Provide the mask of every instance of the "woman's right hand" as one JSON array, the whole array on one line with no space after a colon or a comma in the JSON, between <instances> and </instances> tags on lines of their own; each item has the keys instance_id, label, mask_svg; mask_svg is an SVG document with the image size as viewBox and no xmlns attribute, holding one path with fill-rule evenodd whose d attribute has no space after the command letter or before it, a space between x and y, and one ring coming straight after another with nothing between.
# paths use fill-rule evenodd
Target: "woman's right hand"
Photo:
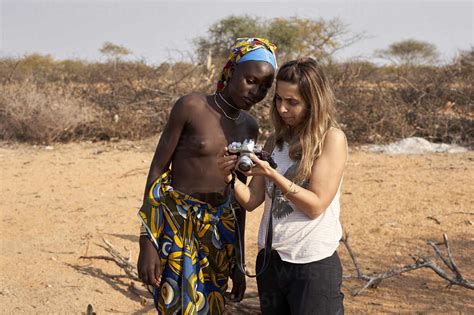
<instances>
[{"instance_id":1,"label":"woman's right hand","mask_svg":"<svg viewBox=\"0 0 474 315\"><path fill-rule=\"evenodd\" d=\"M217 162L218 168L225 182L228 183L232 180L232 171L235 167L235 165L237 161L237 156L235 155L231 155L227 154L228 151L226 146L219 153L217 158Z\"/></svg>"},{"instance_id":2,"label":"woman's right hand","mask_svg":"<svg viewBox=\"0 0 474 315\"><path fill-rule=\"evenodd\" d=\"M160 282L161 270L161 265L159 256L157 250L147 236L142 235L139 240L140 250L137 266L139 278L143 281L143 283L157 287L159 287Z\"/></svg>"}]
</instances>

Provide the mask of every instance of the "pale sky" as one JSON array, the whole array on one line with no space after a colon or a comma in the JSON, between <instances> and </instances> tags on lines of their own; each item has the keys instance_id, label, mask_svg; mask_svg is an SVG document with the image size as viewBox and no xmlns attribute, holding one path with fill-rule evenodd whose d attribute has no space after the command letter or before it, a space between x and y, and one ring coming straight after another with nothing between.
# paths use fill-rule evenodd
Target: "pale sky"
<instances>
[{"instance_id":1,"label":"pale sky","mask_svg":"<svg viewBox=\"0 0 474 315\"><path fill-rule=\"evenodd\" d=\"M448 61L455 56L459 49L468 49L474 45L473 25L474 15L473 1L448 1L408 0L394 1L385 0L371 1L256 1L231 1L227 0L213 1L146 1L142 0L112 1L58 0L54 1L34 0L0 0L0 56L18 56L34 52L49 54L58 59L76 58L94 61L103 59L98 50L106 40L125 46L133 52L132 59L143 59L150 63L156 64L169 60L186 60L193 51L192 38L203 36L212 24L230 15L241 15L245 14L267 18L292 16L319 19L339 18L348 25L351 32L365 32L367 38L339 52L336 56L340 59L356 57L370 59L376 49L384 49L394 42L410 38L429 42L436 45L443 61Z\"/></svg>"}]
</instances>

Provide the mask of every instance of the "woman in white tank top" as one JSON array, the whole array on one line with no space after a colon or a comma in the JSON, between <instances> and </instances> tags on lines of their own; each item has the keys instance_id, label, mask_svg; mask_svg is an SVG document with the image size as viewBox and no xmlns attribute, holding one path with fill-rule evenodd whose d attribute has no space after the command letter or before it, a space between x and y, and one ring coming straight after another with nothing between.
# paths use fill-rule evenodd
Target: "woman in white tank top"
<instances>
[{"instance_id":1,"label":"woman in white tank top","mask_svg":"<svg viewBox=\"0 0 474 315\"><path fill-rule=\"evenodd\" d=\"M277 74L276 90L271 114L275 132L265 144L264 151L270 152L277 165L276 170L268 163L252 154L251 158L255 166L244 174L254 177L248 187L233 175L238 157L223 150L218 162L226 183L233 183L235 197L242 206L251 211L265 201L265 208L259 231L259 246L261 250L257 258L257 280L262 314L343 314L343 296L341 292L342 268L336 251L342 232L339 216L339 194L348 153L346 137L336 122L333 92L321 68L315 60L310 58L303 58L285 63ZM264 257L264 247L269 248L267 234L272 231L271 251Z\"/></svg>"}]
</instances>

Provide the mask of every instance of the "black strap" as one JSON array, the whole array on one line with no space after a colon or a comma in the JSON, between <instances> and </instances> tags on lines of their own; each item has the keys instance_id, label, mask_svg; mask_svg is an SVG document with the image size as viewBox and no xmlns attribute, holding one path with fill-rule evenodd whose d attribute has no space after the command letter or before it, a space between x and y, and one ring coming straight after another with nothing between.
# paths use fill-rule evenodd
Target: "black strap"
<instances>
[{"instance_id":1,"label":"black strap","mask_svg":"<svg viewBox=\"0 0 474 315\"><path fill-rule=\"evenodd\" d=\"M273 221L272 219L273 215L270 207L270 214L266 236L264 251L264 255L263 264L261 270L257 273L253 275L248 272L245 267L245 263L243 259L243 252L241 236L240 229L234 210L232 206L232 209L234 216L237 235L236 236L235 248L236 258L236 265L240 272L251 278L257 277L263 273L268 267L270 263L271 259L272 242L273 232ZM275 196L276 186L277 185L273 185L272 199L272 204Z\"/></svg>"}]
</instances>

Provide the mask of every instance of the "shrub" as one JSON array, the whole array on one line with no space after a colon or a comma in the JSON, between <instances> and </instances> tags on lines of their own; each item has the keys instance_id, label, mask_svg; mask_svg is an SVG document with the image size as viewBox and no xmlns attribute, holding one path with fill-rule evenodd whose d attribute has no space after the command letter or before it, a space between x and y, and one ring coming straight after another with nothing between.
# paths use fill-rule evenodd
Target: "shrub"
<instances>
[{"instance_id":1,"label":"shrub","mask_svg":"<svg viewBox=\"0 0 474 315\"><path fill-rule=\"evenodd\" d=\"M70 89L63 89L57 86L51 86L40 88L36 85L29 83L16 83L18 84L0 85L0 135L3 140L15 140L46 144L57 141L68 141L76 139L81 135L77 132L82 128L94 122L96 111L81 100L73 96Z\"/></svg>"},{"instance_id":2,"label":"shrub","mask_svg":"<svg viewBox=\"0 0 474 315\"><path fill-rule=\"evenodd\" d=\"M0 59L0 139L42 143L87 139L92 140L107 140L115 138L140 139L159 134L166 123L171 108L177 98L193 91L213 93L220 68L209 62L205 65L194 65L187 63L164 63L157 67L141 62L95 63L76 61L58 61L37 57L26 59ZM334 86L340 120L351 144L383 143L411 136L419 136L435 142L453 142L472 147L474 135L472 105L474 99L472 53L466 52L448 66L379 66L363 61L353 61L342 63L326 63L326 71ZM266 139L272 129L269 117L274 86L265 101L252 108L251 112L260 122L261 140Z\"/></svg>"}]
</instances>

